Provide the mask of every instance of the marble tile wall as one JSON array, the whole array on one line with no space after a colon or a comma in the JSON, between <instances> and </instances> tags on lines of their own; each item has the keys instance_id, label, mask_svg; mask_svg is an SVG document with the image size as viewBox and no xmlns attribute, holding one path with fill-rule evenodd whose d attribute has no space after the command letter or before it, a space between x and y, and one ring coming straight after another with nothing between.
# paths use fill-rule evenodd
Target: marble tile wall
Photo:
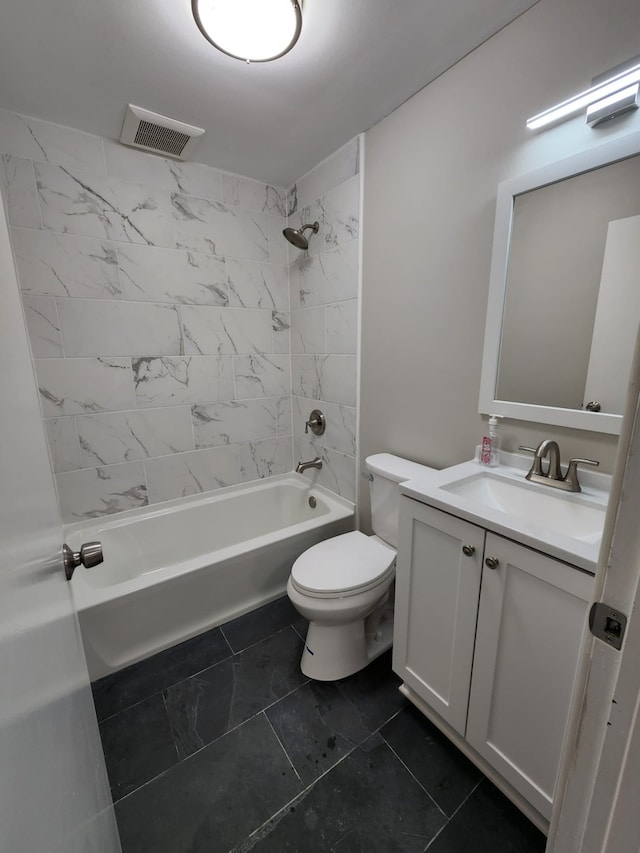
<instances>
[{"instance_id":1,"label":"marble tile wall","mask_svg":"<svg viewBox=\"0 0 640 853\"><path fill-rule=\"evenodd\" d=\"M309 470L306 475L355 502L356 483L357 341L358 313L360 172L359 165L359 139L355 138L298 181L288 192L289 225L295 227L319 221L319 233L310 235L308 251L304 252L289 246L289 275L291 303L291 361L294 450L295 459L309 460L318 454L323 460L322 471ZM326 416L327 427L324 435L305 434L305 422L313 408L319 408Z\"/></svg>"},{"instance_id":2,"label":"marble tile wall","mask_svg":"<svg viewBox=\"0 0 640 853\"><path fill-rule=\"evenodd\" d=\"M287 216L285 191L196 163L180 163L134 151L100 137L0 110L0 187L9 215L14 251L63 519L67 522L114 512L292 470L293 465L288 247L281 233ZM304 364L306 389L317 375L338 410L353 403L352 376L334 364ZM355 261L342 241L344 229L354 225L337 219L321 238L342 257L332 259L331 285L337 308L345 306L339 280ZM304 302L298 297L295 308L326 305L318 291L323 274L317 270L304 275ZM348 309L332 327L331 339L347 338ZM338 189L333 203L340 212L347 203Z\"/></svg>"}]
</instances>

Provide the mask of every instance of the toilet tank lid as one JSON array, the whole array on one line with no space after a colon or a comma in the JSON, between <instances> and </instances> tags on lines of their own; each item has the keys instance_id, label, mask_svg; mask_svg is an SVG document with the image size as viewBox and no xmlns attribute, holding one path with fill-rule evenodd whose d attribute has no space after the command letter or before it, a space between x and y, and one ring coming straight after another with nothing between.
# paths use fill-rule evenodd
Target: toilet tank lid
<instances>
[{"instance_id":1,"label":"toilet tank lid","mask_svg":"<svg viewBox=\"0 0 640 853\"><path fill-rule=\"evenodd\" d=\"M436 469L387 453L380 453L366 457L366 463L367 469L372 473L377 474L397 483L403 482L419 476L423 477L429 472L436 473Z\"/></svg>"}]
</instances>

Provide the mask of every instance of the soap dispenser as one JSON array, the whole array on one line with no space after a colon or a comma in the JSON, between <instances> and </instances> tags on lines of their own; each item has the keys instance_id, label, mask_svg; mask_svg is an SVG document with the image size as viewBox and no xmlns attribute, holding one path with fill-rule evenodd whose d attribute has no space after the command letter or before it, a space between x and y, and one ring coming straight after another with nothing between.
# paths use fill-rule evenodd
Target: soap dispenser
<instances>
[{"instance_id":1,"label":"soap dispenser","mask_svg":"<svg viewBox=\"0 0 640 853\"><path fill-rule=\"evenodd\" d=\"M499 464L499 448L498 425L498 418L501 416L491 415L489 419L489 424L488 435L483 436L482 440L480 456L480 463L488 467L497 467Z\"/></svg>"}]
</instances>

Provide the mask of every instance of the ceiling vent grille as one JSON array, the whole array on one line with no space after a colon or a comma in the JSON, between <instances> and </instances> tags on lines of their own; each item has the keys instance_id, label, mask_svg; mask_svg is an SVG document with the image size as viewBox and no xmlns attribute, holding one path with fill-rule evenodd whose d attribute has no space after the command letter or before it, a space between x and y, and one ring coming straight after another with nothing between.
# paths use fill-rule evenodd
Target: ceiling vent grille
<instances>
[{"instance_id":1,"label":"ceiling vent grille","mask_svg":"<svg viewBox=\"0 0 640 853\"><path fill-rule=\"evenodd\" d=\"M149 111L130 104L128 107L120 139L121 143L157 154L167 155L184 161L190 157L200 138L204 134L204 130Z\"/></svg>"}]
</instances>

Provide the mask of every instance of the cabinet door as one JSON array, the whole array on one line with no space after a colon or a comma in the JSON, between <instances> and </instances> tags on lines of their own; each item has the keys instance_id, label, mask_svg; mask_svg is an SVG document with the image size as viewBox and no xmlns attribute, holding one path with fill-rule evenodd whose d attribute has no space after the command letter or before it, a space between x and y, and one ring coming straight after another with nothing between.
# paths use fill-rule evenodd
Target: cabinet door
<instances>
[{"instance_id":1,"label":"cabinet door","mask_svg":"<svg viewBox=\"0 0 640 853\"><path fill-rule=\"evenodd\" d=\"M464 736L467 711L485 532L476 526L424 505L407 497L401 497L394 639L394 668L407 684L458 732ZM463 552L463 546L472 551L469 556Z\"/></svg>"},{"instance_id":2,"label":"cabinet door","mask_svg":"<svg viewBox=\"0 0 640 853\"><path fill-rule=\"evenodd\" d=\"M498 559L498 567L492 570L484 564L466 739L488 762L546 818L550 818L554 788L577 667L587 608L593 585L593 578L575 568L488 532L484 557Z\"/></svg>"}]
</instances>

